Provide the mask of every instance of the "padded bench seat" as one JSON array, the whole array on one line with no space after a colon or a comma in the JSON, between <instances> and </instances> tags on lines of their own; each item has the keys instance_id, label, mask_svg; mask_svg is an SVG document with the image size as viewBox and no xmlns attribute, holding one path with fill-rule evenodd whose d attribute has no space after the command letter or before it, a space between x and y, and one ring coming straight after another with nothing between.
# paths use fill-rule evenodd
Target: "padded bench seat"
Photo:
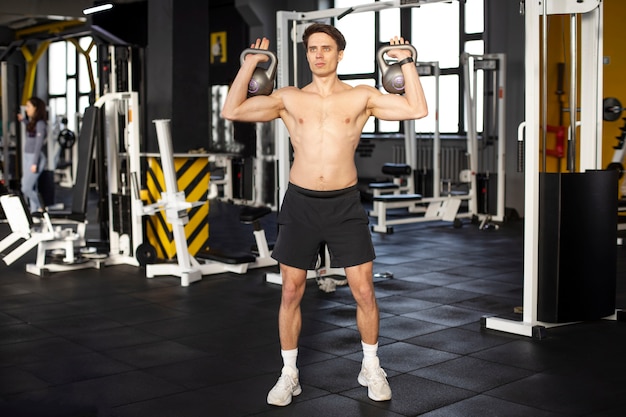
<instances>
[{"instance_id":1,"label":"padded bench seat","mask_svg":"<svg viewBox=\"0 0 626 417\"><path fill-rule=\"evenodd\" d=\"M198 259L211 260L227 264L241 264L250 263L255 261L254 255L246 253L226 253L216 249L212 249L208 250L204 250L199 252L194 256Z\"/></svg>"},{"instance_id":2,"label":"padded bench seat","mask_svg":"<svg viewBox=\"0 0 626 417\"><path fill-rule=\"evenodd\" d=\"M422 199L422 194L386 194L384 195L380 195L373 198L374 201L387 202L391 203L392 202L418 201Z\"/></svg>"},{"instance_id":3,"label":"padded bench seat","mask_svg":"<svg viewBox=\"0 0 626 417\"><path fill-rule=\"evenodd\" d=\"M272 212L271 208L266 206L257 206L259 207L251 206L245 206L241 209L240 216L240 221L244 223L252 223L257 220Z\"/></svg>"},{"instance_id":4,"label":"padded bench seat","mask_svg":"<svg viewBox=\"0 0 626 417\"><path fill-rule=\"evenodd\" d=\"M368 186L370 189L383 190L389 190L400 189L399 185L392 182L378 182L376 183L369 183Z\"/></svg>"}]
</instances>

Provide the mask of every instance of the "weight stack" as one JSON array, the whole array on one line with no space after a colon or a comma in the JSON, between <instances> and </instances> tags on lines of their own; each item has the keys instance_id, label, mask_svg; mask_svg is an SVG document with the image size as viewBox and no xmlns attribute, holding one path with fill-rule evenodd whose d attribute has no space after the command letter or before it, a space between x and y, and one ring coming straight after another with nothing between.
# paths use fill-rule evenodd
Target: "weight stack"
<instances>
[{"instance_id":1,"label":"weight stack","mask_svg":"<svg viewBox=\"0 0 626 417\"><path fill-rule=\"evenodd\" d=\"M595 170L582 173L540 173L538 295L537 320L550 323L563 323L579 321L597 320L615 313L617 258L617 199L618 175L616 170Z\"/></svg>"}]
</instances>

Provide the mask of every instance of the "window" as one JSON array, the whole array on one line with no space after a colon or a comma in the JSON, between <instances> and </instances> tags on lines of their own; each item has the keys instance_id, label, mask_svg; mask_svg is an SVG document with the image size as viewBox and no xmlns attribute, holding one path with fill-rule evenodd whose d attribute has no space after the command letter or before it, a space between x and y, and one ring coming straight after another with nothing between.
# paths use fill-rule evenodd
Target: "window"
<instances>
[{"instance_id":1,"label":"window","mask_svg":"<svg viewBox=\"0 0 626 417\"><path fill-rule=\"evenodd\" d=\"M381 76L375 59L377 48L388 43L393 36L405 36L418 50L418 62L435 62L440 66L439 89L439 130L444 135L454 135L463 134L465 129L465 113L463 97L463 71L460 55L464 51L477 55L484 54L484 0L458 0L447 2L435 2L417 7L384 9L379 11L350 13L341 19L335 19L334 24L346 37L347 45L343 61L339 64L338 73L343 80L352 84L361 83L380 87ZM362 132L367 133L396 133L402 130L402 123L376 120L369 120ZM432 105L429 116L416 122L416 131L421 132L435 131L436 114ZM436 84L434 76L422 76L421 80L429 104L434 102L436 94ZM334 8L342 8L374 3L376 0L335 0ZM477 108L477 118L480 130L481 108ZM480 84L478 94L482 94Z\"/></svg>"},{"instance_id":2,"label":"window","mask_svg":"<svg viewBox=\"0 0 626 417\"><path fill-rule=\"evenodd\" d=\"M51 123L59 123L63 117L67 118L67 128L77 133L76 114L82 114L89 103L89 97L91 90L90 74L85 55L79 51L71 41L59 41L50 44L48 51L48 102L50 110L49 119ZM95 68L96 56L96 48L89 49L92 39L88 37L84 37L78 40L78 44L83 51L89 50L89 58L91 62L91 68Z\"/></svg>"}]
</instances>

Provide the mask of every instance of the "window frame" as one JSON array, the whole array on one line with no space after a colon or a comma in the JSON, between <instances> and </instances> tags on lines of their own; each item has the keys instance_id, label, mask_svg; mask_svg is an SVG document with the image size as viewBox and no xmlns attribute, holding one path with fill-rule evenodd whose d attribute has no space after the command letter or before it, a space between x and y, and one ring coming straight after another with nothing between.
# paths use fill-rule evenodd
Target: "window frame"
<instances>
[{"instance_id":1,"label":"window frame","mask_svg":"<svg viewBox=\"0 0 626 417\"><path fill-rule=\"evenodd\" d=\"M466 113L464 96L465 84L463 74L463 67L460 58L457 67L440 67L440 77L453 76L457 78L458 82L457 100L458 124L456 132L441 132L441 138L457 138L466 136ZM487 24L484 20L486 5L483 0L483 28L482 32L466 33L465 29L466 7L466 2L459 0L458 32L459 40L458 44L459 48L457 52L459 56L464 52L466 43L473 41L482 41L486 45ZM372 73L361 73L339 74L339 78L343 80L374 80L374 84L379 86L381 78L380 68L376 64ZM412 8L400 8L400 31L398 35L411 40L412 14ZM373 131L364 130L364 134L376 136L403 133L403 123L398 123L398 131L381 131L380 126L381 120L373 119ZM374 13L374 33L375 51L385 43L380 41L380 11L366 13ZM333 21L335 25L340 21L334 17ZM333 7L337 7L337 2L333 2ZM427 4L421 7L427 8Z\"/></svg>"}]
</instances>

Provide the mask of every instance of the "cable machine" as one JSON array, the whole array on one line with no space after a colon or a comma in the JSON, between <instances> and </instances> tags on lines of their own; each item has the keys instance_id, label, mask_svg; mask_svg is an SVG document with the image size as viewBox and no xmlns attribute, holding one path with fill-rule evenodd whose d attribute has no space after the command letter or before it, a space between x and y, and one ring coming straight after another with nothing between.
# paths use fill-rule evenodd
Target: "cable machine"
<instances>
[{"instance_id":1,"label":"cable machine","mask_svg":"<svg viewBox=\"0 0 626 417\"><path fill-rule=\"evenodd\" d=\"M505 203L505 150L506 146L505 125L505 85L506 63L505 55L501 53L497 54L474 55L467 53L462 53L461 58L463 65L465 84L465 98L467 113L467 147L470 160L471 180L471 189L475 190L473 198L469 202L469 211L477 216L482 223L493 220L499 222L504 221ZM493 132L497 141L497 149L495 157L495 169L497 185L496 196L497 200L495 213L491 215L488 211L479 214L476 173L482 171L479 160L477 121L478 91L478 72L482 72L484 81L491 81L491 103L483 101L483 107L491 117L484 120L491 126L483 125L483 144L490 140L490 136Z\"/></svg>"},{"instance_id":2,"label":"cable machine","mask_svg":"<svg viewBox=\"0 0 626 417\"><path fill-rule=\"evenodd\" d=\"M579 319L549 320L544 319L545 300L561 293L560 288L556 290L545 287L544 278L555 279L544 272L553 260L545 257L546 245L552 237L545 230L551 220L563 221L561 217L547 218L545 207L547 200L559 200L555 195L546 195L546 173L540 175L540 143L545 140L547 129L547 88L547 19L549 15L564 14L570 16L571 72L570 103L569 107L570 119L568 146L568 166L571 178L600 174L612 175L606 171L601 172L602 124L602 84L603 6L601 0L578 1L552 0L546 1L528 0L523 3L525 16L525 121L520 125L518 141L524 155L523 160L519 154L520 170L525 171L524 271L523 316L521 321L492 317L483 318L483 327L531 337L542 338L547 328L583 320ZM583 294L573 306L574 310L582 311L588 298L592 297L602 283L601 270L608 266L608 296L604 298L610 302L611 266L592 258L604 252L606 257L614 253L616 227L609 214L605 216L604 212L593 217L608 217L600 231L592 226L577 229L594 229L589 232L611 245L608 251L596 250L583 257L586 263L597 270L589 278L590 284L584 284L588 294ZM578 86L577 59L579 48L577 44L579 19L582 27L580 49L582 57L580 71L580 119L577 113ZM608 206L607 213L616 212L617 202L616 188L607 186ZM595 316L606 312L601 318L617 319L618 313L610 304L594 311ZM585 195L586 199L596 206L607 201L594 201L595 196ZM561 240L553 243L555 247L565 246L568 242ZM555 270L560 274L568 265L560 264ZM577 160L575 153L580 137L580 154ZM577 256L570 256L568 262L574 263L578 261ZM567 185L564 177L559 177L560 185ZM555 304L567 304L566 299L559 299ZM573 194L585 193L576 188ZM563 227L562 230L569 231L576 228ZM583 222L597 221L586 217ZM615 200L615 206L610 200L613 193ZM569 276L561 281L570 281L573 277ZM561 209L570 209L565 203Z\"/></svg>"}]
</instances>

